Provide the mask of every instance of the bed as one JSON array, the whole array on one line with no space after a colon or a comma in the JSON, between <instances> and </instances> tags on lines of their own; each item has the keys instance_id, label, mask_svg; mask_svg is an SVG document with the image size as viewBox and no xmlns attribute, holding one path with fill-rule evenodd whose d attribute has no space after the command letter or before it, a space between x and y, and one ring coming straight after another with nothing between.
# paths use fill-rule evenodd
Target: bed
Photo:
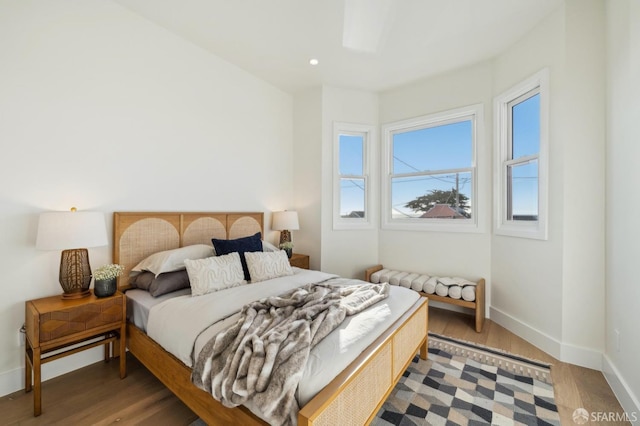
<instances>
[{"instance_id":1,"label":"bed","mask_svg":"<svg viewBox=\"0 0 640 426\"><path fill-rule=\"evenodd\" d=\"M366 424L371 421L417 352L425 360L427 355L427 333L428 307L426 298L419 298L388 327L377 336L372 337L372 342L327 384L301 407L297 419L298 425ZM123 292L130 288L129 272L138 262L154 253L175 248L199 244L210 244L211 239L235 239L263 232L264 215L260 212L115 212L113 218L114 243L113 250L114 262L124 265L126 271L119 279L118 286ZM264 420L244 406L228 408L191 383L191 368L147 335L144 329L131 322L127 324L126 344L130 352L204 421L209 425L244 424L267 424Z\"/></svg>"}]
</instances>

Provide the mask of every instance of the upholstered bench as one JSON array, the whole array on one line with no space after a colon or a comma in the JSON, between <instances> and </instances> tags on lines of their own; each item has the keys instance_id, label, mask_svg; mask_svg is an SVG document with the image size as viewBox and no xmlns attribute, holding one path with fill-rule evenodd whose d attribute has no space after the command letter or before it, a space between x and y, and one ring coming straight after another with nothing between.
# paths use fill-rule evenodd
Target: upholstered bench
<instances>
[{"instance_id":1,"label":"upholstered bench","mask_svg":"<svg viewBox=\"0 0 640 426\"><path fill-rule=\"evenodd\" d=\"M365 282L388 282L393 285L401 285L414 290L431 300L467 308L474 310L475 316L475 332L482 332L485 316L485 280L481 279L476 282L472 282L461 278L439 277L430 277L429 275L386 269L381 265L377 265L365 270Z\"/></svg>"}]
</instances>

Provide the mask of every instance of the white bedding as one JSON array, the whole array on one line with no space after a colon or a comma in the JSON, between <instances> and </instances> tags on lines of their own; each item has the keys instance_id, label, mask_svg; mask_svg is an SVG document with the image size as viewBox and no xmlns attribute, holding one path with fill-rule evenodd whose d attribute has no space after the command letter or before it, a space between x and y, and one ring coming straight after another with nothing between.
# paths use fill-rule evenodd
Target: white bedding
<instances>
[{"instance_id":1,"label":"white bedding","mask_svg":"<svg viewBox=\"0 0 640 426\"><path fill-rule=\"evenodd\" d=\"M147 329L148 335L188 366L192 366L197 355L208 340L237 320L238 313L242 307L249 302L273 295L281 294L289 290L306 284L318 282L336 276L321 272L294 268L294 275L227 289L213 293L195 297L188 295L174 297L156 304L150 308ZM300 383L297 395L300 406L304 405L345 368L385 330L403 314L419 297L418 293L403 287L392 287L389 297L358 314L347 318L339 327L313 348L304 374Z\"/></svg>"}]
</instances>

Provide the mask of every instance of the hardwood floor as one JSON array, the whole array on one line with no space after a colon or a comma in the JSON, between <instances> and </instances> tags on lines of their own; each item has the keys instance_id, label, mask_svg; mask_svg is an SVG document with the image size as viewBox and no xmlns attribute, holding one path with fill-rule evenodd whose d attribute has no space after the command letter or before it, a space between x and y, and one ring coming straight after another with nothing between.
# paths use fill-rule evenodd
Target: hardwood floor
<instances>
[{"instance_id":1,"label":"hardwood floor","mask_svg":"<svg viewBox=\"0 0 640 426\"><path fill-rule=\"evenodd\" d=\"M123 380L118 379L118 362L97 363L42 383L42 416L33 417L33 402L31 393L26 394L22 391L0 398L0 425L150 425L188 425L198 418L140 364L134 357L128 354L127 363L128 376ZM553 364L552 371L555 393L562 424L573 425L572 414L576 408L584 408L589 412L623 412L611 389L600 372L560 362L490 320L486 321L482 334L473 330L473 317L431 307L429 319L429 329L433 332L505 350ZM621 422L607 422L606 425L629 424Z\"/></svg>"}]
</instances>

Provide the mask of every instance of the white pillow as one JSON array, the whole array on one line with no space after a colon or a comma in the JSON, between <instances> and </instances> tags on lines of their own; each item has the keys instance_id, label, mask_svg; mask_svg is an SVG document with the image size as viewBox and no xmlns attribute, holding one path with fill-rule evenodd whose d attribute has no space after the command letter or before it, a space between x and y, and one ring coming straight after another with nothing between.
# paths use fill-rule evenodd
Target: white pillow
<instances>
[{"instance_id":1,"label":"white pillow","mask_svg":"<svg viewBox=\"0 0 640 426\"><path fill-rule=\"evenodd\" d=\"M272 244L265 240L262 240L263 252L269 252L280 251L281 249Z\"/></svg>"},{"instance_id":2,"label":"white pillow","mask_svg":"<svg viewBox=\"0 0 640 426\"><path fill-rule=\"evenodd\" d=\"M285 251L281 250L274 252L244 252L245 258L251 279L251 282L257 282L279 277L293 275L293 271L291 267Z\"/></svg>"},{"instance_id":3,"label":"white pillow","mask_svg":"<svg viewBox=\"0 0 640 426\"><path fill-rule=\"evenodd\" d=\"M244 275L239 253L235 252L224 255L211 257L203 259L188 259L184 260L189 278L192 291L192 296L197 296L245 284Z\"/></svg>"},{"instance_id":4,"label":"white pillow","mask_svg":"<svg viewBox=\"0 0 640 426\"><path fill-rule=\"evenodd\" d=\"M162 273L176 271L185 269L184 259L200 259L213 256L214 252L213 246L204 244L197 244L164 251L153 254L143 260L130 271L135 274L144 271L153 272L157 276Z\"/></svg>"}]
</instances>

